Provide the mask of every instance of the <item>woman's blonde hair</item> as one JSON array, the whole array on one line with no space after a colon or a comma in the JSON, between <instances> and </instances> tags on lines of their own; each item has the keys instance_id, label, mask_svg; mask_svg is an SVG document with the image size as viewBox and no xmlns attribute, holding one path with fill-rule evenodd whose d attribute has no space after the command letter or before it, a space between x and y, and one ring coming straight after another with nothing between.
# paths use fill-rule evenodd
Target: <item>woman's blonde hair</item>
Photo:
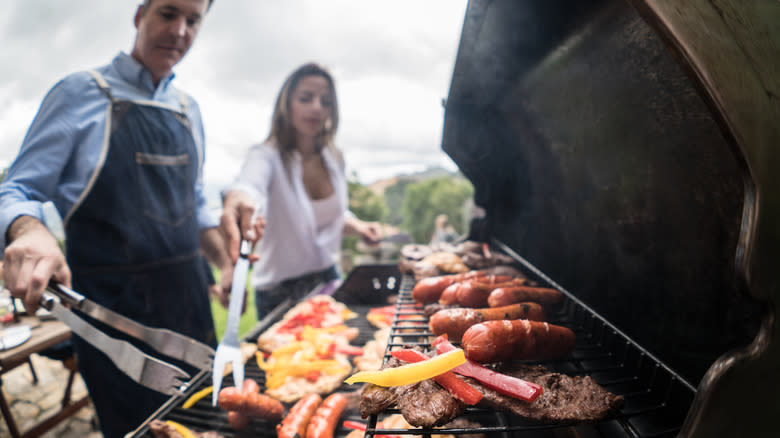
<instances>
[{"instance_id":1,"label":"woman's blonde hair","mask_svg":"<svg viewBox=\"0 0 780 438\"><path fill-rule=\"evenodd\" d=\"M331 115L323 130L316 138L316 145L318 152L327 146L340 158L340 154L334 144L334 139L339 123L338 101L336 94L334 81L330 73L326 69L315 63L308 63L299 67L287 77L277 97L272 117L270 132L266 140L274 144L279 150L286 168L296 148L296 133L291 120L290 104L294 90L303 78L309 76L319 76L325 78L328 83L332 98Z\"/></svg>"}]
</instances>

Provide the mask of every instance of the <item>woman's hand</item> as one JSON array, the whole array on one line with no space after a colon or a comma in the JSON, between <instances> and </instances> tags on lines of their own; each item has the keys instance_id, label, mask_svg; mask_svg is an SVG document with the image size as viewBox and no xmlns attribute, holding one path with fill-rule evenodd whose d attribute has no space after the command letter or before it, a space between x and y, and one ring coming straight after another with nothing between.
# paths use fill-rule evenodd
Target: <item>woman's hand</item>
<instances>
[{"instance_id":1,"label":"woman's hand","mask_svg":"<svg viewBox=\"0 0 780 438\"><path fill-rule=\"evenodd\" d=\"M257 210L257 205L253 199L245 193L238 190L234 190L225 195L223 199L223 211L220 222L220 231L225 238L228 253L234 263L238 260L240 244L242 237L248 240L254 245L262 236L265 224L264 217L255 214ZM250 255L250 262L254 262L259 258L255 253Z\"/></svg>"},{"instance_id":2,"label":"woman's hand","mask_svg":"<svg viewBox=\"0 0 780 438\"><path fill-rule=\"evenodd\" d=\"M380 242L384 237L383 233L383 229L381 224L377 222L363 222L362 230L360 232L363 241L369 244L376 244Z\"/></svg>"}]
</instances>

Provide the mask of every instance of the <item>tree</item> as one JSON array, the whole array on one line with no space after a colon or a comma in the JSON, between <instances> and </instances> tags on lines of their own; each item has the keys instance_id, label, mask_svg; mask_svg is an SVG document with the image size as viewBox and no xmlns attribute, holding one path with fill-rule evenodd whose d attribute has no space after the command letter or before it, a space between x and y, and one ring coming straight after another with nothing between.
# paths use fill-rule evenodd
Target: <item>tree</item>
<instances>
[{"instance_id":1,"label":"tree","mask_svg":"<svg viewBox=\"0 0 780 438\"><path fill-rule=\"evenodd\" d=\"M469 181L461 177L441 177L407 185L406 191L402 209L403 223L402 227L410 232L415 242L422 243L428 243L434 230L435 217L441 214L447 214L450 223L458 233L462 234L466 232L466 219L463 214L463 204L473 197L474 189Z\"/></svg>"}]
</instances>

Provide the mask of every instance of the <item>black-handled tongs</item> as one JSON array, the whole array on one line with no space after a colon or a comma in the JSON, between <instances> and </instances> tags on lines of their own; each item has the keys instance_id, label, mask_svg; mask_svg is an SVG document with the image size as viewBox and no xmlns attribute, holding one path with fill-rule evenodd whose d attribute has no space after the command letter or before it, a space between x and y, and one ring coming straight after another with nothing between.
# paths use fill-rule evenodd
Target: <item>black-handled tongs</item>
<instances>
[{"instance_id":1,"label":"black-handled tongs","mask_svg":"<svg viewBox=\"0 0 780 438\"><path fill-rule=\"evenodd\" d=\"M147 354L126 341L114 338L109 336L74 313L69 309L75 309L130 336L142 341L161 354L188 364L198 369L210 369L215 352L210 346L170 330L148 327L104 307L63 285L51 282L41 300L41 305L61 321L70 327L72 331L107 355L115 365L132 379L140 384L164 394L173 395L184 391L191 377L188 373L176 366Z\"/></svg>"}]
</instances>

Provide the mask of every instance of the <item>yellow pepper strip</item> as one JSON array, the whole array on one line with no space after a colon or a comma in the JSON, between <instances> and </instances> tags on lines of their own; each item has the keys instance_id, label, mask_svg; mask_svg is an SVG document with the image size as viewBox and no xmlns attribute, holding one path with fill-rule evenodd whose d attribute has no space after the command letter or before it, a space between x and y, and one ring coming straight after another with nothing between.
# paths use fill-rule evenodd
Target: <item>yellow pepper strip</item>
<instances>
[{"instance_id":1,"label":"yellow pepper strip","mask_svg":"<svg viewBox=\"0 0 780 438\"><path fill-rule=\"evenodd\" d=\"M420 362L406 364L398 367L375 371L362 371L355 374L346 379L345 382L349 384L360 382L366 382L385 387L408 385L434 377L452 369L466 362L465 354L462 349L456 349L451 351Z\"/></svg>"},{"instance_id":2,"label":"yellow pepper strip","mask_svg":"<svg viewBox=\"0 0 780 438\"><path fill-rule=\"evenodd\" d=\"M191 407L200 400L208 395L212 393L213 387L209 386L194 393L191 397L186 400L182 406L183 409L187 409Z\"/></svg>"},{"instance_id":3,"label":"yellow pepper strip","mask_svg":"<svg viewBox=\"0 0 780 438\"><path fill-rule=\"evenodd\" d=\"M167 420L166 423L175 428L178 433L184 438L196 438L195 434L189 429L183 425L179 423L169 420Z\"/></svg>"},{"instance_id":4,"label":"yellow pepper strip","mask_svg":"<svg viewBox=\"0 0 780 438\"><path fill-rule=\"evenodd\" d=\"M311 362L299 364L288 364L284 367L281 367L266 375L266 387L269 389L274 389L282 385L285 381L287 377L304 377L309 371L320 371L326 374L334 374L342 372L349 371L346 366L334 360L317 360Z\"/></svg>"}]
</instances>

